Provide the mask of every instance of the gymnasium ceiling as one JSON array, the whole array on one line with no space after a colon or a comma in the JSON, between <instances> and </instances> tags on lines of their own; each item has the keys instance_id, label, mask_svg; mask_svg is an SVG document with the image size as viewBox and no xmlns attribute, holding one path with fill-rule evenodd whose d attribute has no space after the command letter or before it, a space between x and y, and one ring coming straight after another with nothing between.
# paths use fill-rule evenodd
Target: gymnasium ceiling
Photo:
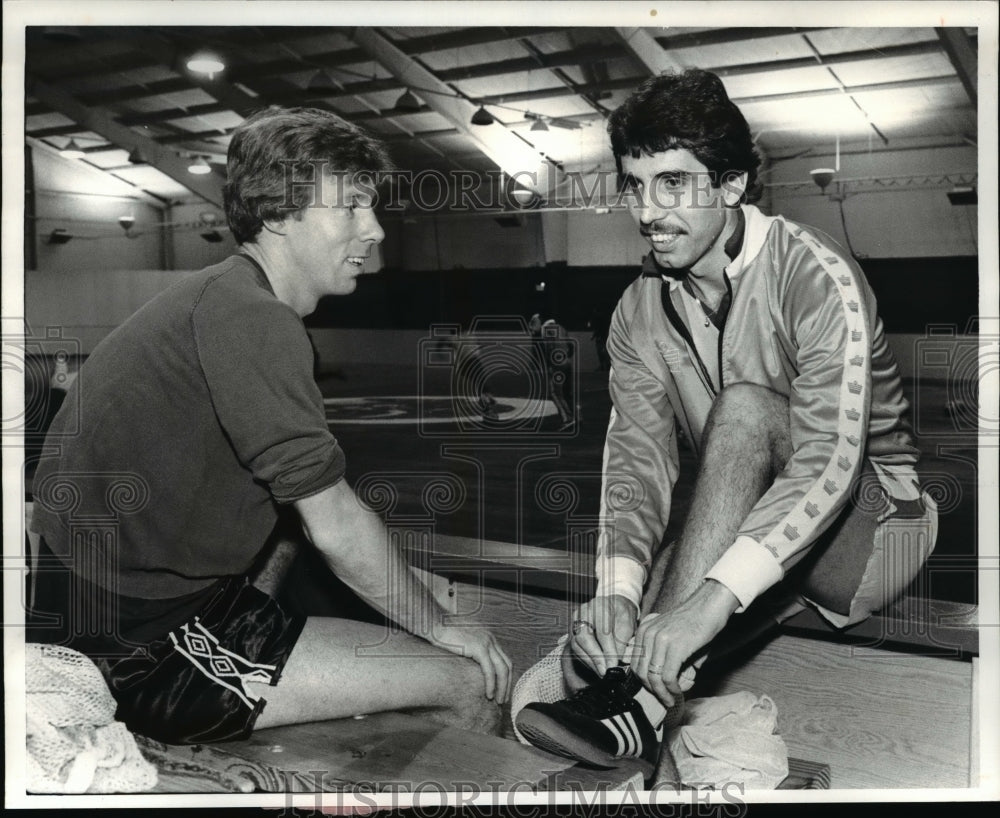
<instances>
[{"instance_id":1,"label":"gymnasium ceiling","mask_svg":"<svg viewBox=\"0 0 1000 818\"><path fill-rule=\"evenodd\" d=\"M326 107L385 138L400 169L510 171L530 157L551 169L586 172L613 167L603 120L645 78L666 69L694 66L715 70L747 117L765 161L772 166L796 156L815 156L818 164L830 164L835 148L871 151L976 144L977 42L975 28L536 28L110 27L36 27L27 31L25 121L27 143L42 149L61 149L73 138L84 152L83 162L165 202L219 198L229 134L250 112L270 104ZM207 48L222 57L227 67L210 78L186 69L187 58ZM213 173L196 177L185 170L197 155L206 158ZM469 118L482 106L496 120L491 126L473 125ZM409 108L399 102L407 89L414 97Z\"/></svg>"}]
</instances>

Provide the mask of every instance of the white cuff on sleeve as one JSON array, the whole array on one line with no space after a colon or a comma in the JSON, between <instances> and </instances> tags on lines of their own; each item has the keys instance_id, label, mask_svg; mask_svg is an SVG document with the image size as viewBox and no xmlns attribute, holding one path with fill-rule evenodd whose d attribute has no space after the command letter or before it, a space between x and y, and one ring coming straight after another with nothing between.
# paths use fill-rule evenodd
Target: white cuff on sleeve
<instances>
[{"instance_id":1,"label":"white cuff on sleeve","mask_svg":"<svg viewBox=\"0 0 1000 818\"><path fill-rule=\"evenodd\" d=\"M781 580L784 574L781 564L765 547L750 537L740 536L707 573L705 578L715 580L726 586L739 599L740 605L736 612L742 612L763 592Z\"/></svg>"},{"instance_id":2,"label":"white cuff on sleeve","mask_svg":"<svg viewBox=\"0 0 1000 818\"><path fill-rule=\"evenodd\" d=\"M641 604L643 585L645 578L645 570L641 563L627 557L598 557L596 564L597 586L595 596L608 596L619 594L630 600L639 608Z\"/></svg>"}]
</instances>

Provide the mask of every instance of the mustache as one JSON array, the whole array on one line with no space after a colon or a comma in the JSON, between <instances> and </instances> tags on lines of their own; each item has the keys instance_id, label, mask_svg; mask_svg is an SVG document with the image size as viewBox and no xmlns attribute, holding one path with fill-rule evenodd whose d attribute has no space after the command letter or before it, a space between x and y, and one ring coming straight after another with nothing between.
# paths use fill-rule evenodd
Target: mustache
<instances>
[{"instance_id":1,"label":"mustache","mask_svg":"<svg viewBox=\"0 0 1000 818\"><path fill-rule=\"evenodd\" d=\"M685 233L683 229L674 227L670 227L663 225L655 225L648 227L640 227L640 234L643 236L648 238L654 234L663 233Z\"/></svg>"}]
</instances>

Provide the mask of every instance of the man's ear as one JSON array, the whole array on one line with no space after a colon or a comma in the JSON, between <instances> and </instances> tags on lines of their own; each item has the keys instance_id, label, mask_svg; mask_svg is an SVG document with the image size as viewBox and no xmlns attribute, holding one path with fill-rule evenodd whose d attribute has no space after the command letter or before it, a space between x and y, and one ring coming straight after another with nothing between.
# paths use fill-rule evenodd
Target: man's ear
<instances>
[{"instance_id":1,"label":"man's ear","mask_svg":"<svg viewBox=\"0 0 1000 818\"><path fill-rule=\"evenodd\" d=\"M748 175L745 171L740 173L733 171L729 171L723 175L721 186L723 193L723 198L724 204L728 207L736 207L742 202L746 191Z\"/></svg>"},{"instance_id":2,"label":"man's ear","mask_svg":"<svg viewBox=\"0 0 1000 818\"><path fill-rule=\"evenodd\" d=\"M265 219L262 225L264 230L271 234L281 236L285 236L285 219Z\"/></svg>"}]
</instances>

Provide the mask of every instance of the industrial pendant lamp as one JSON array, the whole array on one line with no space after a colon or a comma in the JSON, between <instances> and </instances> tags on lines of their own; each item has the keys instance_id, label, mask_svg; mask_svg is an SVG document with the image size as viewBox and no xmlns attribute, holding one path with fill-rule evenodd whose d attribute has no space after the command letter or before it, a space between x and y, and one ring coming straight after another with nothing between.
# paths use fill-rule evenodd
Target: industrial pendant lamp
<instances>
[{"instance_id":1,"label":"industrial pendant lamp","mask_svg":"<svg viewBox=\"0 0 1000 818\"><path fill-rule=\"evenodd\" d=\"M335 86L328 72L324 69L320 69L311 77L306 87L308 91L321 92L330 92L335 90Z\"/></svg>"},{"instance_id":2,"label":"industrial pendant lamp","mask_svg":"<svg viewBox=\"0 0 1000 818\"><path fill-rule=\"evenodd\" d=\"M482 126L486 126L491 125L495 122L495 118L481 105L479 109L475 112L471 118L471 124Z\"/></svg>"},{"instance_id":3,"label":"industrial pendant lamp","mask_svg":"<svg viewBox=\"0 0 1000 818\"><path fill-rule=\"evenodd\" d=\"M211 173L211 166L201 157L197 157L187 169L189 173L197 175L205 175Z\"/></svg>"},{"instance_id":4,"label":"industrial pendant lamp","mask_svg":"<svg viewBox=\"0 0 1000 818\"><path fill-rule=\"evenodd\" d=\"M418 112L421 108L421 104L419 100L408 87L395 103L395 111Z\"/></svg>"},{"instance_id":5,"label":"industrial pendant lamp","mask_svg":"<svg viewBox=\"0 0 1000 818\"><path fill-rule=\"evenodd\" d=\"M192 56L186 63L187 68L192 72L207 75L210 80L218 73L225 69L225 64L216 54L206 51L202 51Z\"/></svg>"},{"instance_id":6,"label":"industrial pendant lamp","mask_svg":"<svg viewBox=\"0 0 1000 818\"><path fill-rule=\"evenodd\" d=\"M60 151L60 155L65 158L72 159L81 159L85 156L84 152L76 141L72 137L68 144Z\"/></svg>"}]
</instances>

